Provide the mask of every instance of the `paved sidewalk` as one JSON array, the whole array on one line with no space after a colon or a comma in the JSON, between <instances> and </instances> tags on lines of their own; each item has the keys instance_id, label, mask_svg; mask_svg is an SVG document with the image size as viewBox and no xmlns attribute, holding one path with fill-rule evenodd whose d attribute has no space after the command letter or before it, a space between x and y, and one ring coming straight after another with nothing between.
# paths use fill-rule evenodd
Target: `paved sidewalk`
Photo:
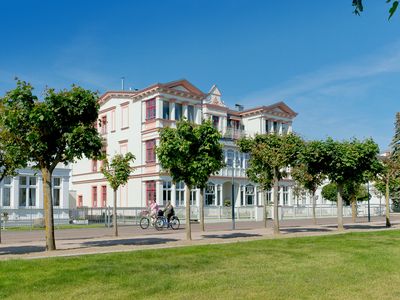
<instances>
[{"instance_id":1,"label":"paved sidewalk","mask_svg":"<svg viewBox=\"0 0 400 300\"><path fill-rule=\"evenodd\" d=\"M264 228L262 222L238 222L236 230L230 230L230 223L222 224L207 224L205 233L200 231L198 225L193 226L192 235L192 241L186 241L184 228L177 231L169 230L158 232L153 230L141 231L135 231L130 228L121 227L119 238L113 238L111 229L102 229L106 234L92 234L98 232L94 227L92 232L85 229L88 234L82 235L81 229L63 230L58 231L56 235L57 251L45 252L44 231L23 233L24 239L8 239L14 234L22 234L18 232L7 232L3 237L7 242L0 245L0 260L15 259L28 259L95 254L104 253L121 252L148 249L168 248L195 245L229 243L261 239L282 238L323 235L338 234L336 223L330 223L325 220L325 224L311 225L306 222L293 222L288 224L282 223L280 235L275 236L272 231L272 227ZM370 223L361 222L345 224L345 232L386 230L384 221L380 219ZM392 229L400 229L400 220L392 221ZM30 233L34 238L28 239ZM37 236L41 236L40 240Z\"/></svg>"}]
</instances>

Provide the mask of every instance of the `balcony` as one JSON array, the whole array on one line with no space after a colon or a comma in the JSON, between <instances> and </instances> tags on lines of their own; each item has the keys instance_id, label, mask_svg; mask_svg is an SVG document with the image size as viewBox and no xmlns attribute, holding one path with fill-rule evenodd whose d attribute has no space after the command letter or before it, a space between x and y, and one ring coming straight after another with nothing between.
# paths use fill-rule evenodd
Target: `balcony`
<instances>
[{"instance_id":1,"label":"balcony","mask_svg":"<svg viewBox=\"0 0 400 300\"><path fill-rule=\"evenodd\" d=\"M224 139L236 140L246 136L246 134L244 130L236 129L231 127L227 127L225 132L222 136L223 140Z\"/></svg>"}]
</instances>

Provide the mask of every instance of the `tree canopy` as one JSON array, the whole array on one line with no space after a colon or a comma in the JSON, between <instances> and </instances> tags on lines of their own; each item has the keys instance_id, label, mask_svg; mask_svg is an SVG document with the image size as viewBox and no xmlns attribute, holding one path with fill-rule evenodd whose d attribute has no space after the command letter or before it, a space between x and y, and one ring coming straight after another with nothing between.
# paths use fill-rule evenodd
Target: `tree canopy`
<instances>
[{"instance_id":1,"label":"tree canopy","mask_svg":"<svg viewBox=\"0 0 400 300\"><path fill-rule=\"evenodd\" d=\"M294 166L298 164L300 154L304 146L303 141L300 137L292 133L286 135L270 134L258 134L254 137L245 137L237 141L240 151L250 154L250 158L248 168L246 172L250 180L259 184L262 190L269 190L273 184L274 190L274 233L279 234L278 202L278 198L279 180L287 175L286 169L290 166Z\"/></svg>"},{"instance_id":2,"label":"tree canopy","mask_svg":"<svg viewBox=\"0 0 400 300\"><path fill-rule=\"evenodd\" d=\"M363 5L362 0L352 0L352 5L354 8L354 14L359 15L364 9ZM389 9L389 15L388 19L390 19L396 11L398 7L399 3L399 1L386 0L386 3L392 4L391 5Z\"/></svg>"},{"instance_id":3,"label":"tree canopy","mask_svg":"<svg viewBox=\"0 0 400 300\"><path fill-rule=\"evenodd\" d=\"M224 166L222 146L220 142L221 134L212 125L210 121L205 121L201 124L197 125L186 120L177 122L176 128L167 127L162 129L160 133L160 143L156 150L158 159L163 169L170 174L174 182L178 182L183 181L186 185L185 197L186 201L186 235L187 239L191 240L190 215L190 188L195 187L203 188L208 181L210 176L218 172Z\"/></svg>"},{"instance_id":4,"label":"tree canopy","mask_svg":"<svg viewBox=\"0 0 400 300\"><path fill-rule=\"evenodd\" d=\"M73 85L70 91L66 89L59 91L49 88L44 91L44 96L42 100L33 94L33 87L26 82L18 80L16 88L8 92L0 100L2 111L0 118L1 135L5 137L1 141L5 155L13 161L17 161L22 165L27 166L29 162L35 168L40 169L43 177L43 184L46 232L46 250L55 250L55 244L53 224L52 185L52 172L59 163L68 164L84 156L89 157L99 156L102 144L102 140L94 125L97 120L99 105L97 101L97 93Z\"/></svg>"},{"instance_id":5,"label":"tree canopy","mask_svg":"<svg viewBox=\"0 0 400 300\"><path fill-rule=\"evenodd\" d=\"M343 201L347 204L345 205L350 205L351 202L353 197L355 197L356 201L367 201L368 199L368 194L367 190L363 184L356 184L349 183L351 184L345 184L343 190ZM323 198L330 201L335 202L337 202L337 184L333 183L329 183L329 184L324 185L321 192Z\"/></svg>"}]
</instances>

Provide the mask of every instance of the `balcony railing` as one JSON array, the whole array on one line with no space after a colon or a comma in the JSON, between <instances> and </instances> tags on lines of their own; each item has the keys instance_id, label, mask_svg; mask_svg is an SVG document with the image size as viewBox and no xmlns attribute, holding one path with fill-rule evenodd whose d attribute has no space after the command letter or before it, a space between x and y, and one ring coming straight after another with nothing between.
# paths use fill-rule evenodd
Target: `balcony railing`
<instances>
[{"instance_id":1,"label":"balcony railing","mask_svg":"<svg viewBox=\"0 0 400 300\"><path fill-rule=\"evenodd\" d=\"M231 127L227 127L225 133L223 134L223 138L226 139L235 139L233 140L239 139L245 136L246 136L246 134L244 130L236 129Z\"/></svg>"}]
</instances>

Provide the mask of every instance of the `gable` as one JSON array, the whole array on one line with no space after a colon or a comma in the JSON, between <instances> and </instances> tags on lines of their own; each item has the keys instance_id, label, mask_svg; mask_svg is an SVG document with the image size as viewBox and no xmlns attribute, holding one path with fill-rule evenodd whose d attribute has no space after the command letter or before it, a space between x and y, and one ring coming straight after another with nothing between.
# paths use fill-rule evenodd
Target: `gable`
<instances>
[{"instance_id":1,"label":"gable","mask_svg":"<svg viewBox=\"0 0 400 300\"><path fill-rule=\"evenodd\" d=\"M166 83L162 85L163 87L171 89L185 92L190 93L201 96L205 95L204 94L202 91L193 85L188 81L184 79L182 80L175 81L167 83Z\"/></svg>"},{"instance_id":2,"label":"gable","mask_svg":"<svg viewBox=\"0 0 400 300\"><path fill-rule=\"evenodd\" d=\"M226 106L222 100L221 97L221 93L217 86L215 85L214 84L211 88L205 101L205 103L219 106L226 107Z\"/></svg>"}]
</instances>

